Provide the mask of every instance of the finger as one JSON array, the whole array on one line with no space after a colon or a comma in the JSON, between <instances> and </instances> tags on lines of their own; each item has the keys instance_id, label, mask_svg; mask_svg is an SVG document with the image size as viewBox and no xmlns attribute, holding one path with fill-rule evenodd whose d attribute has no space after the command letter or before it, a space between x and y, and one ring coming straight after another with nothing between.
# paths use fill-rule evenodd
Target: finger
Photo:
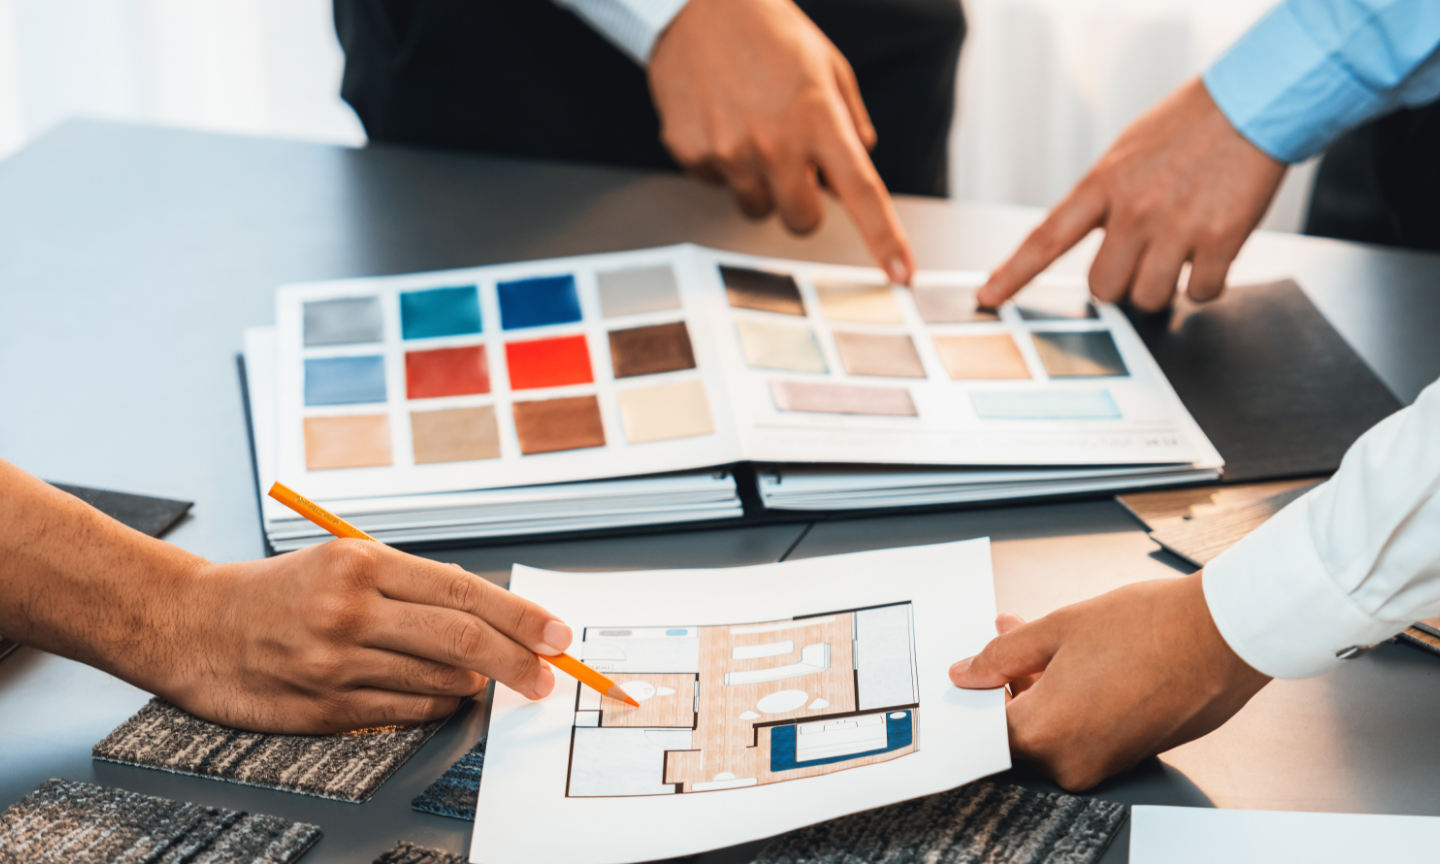
<instances>
[{"instance_id":1,"label":"finger","mask_svg":"<svg viewBox=\"0 0 1440 864\"><path fill-rule=\"evenodd\" d=\"M1140 261L1147 249L1147 238L1137 230L1116 225L1112 222L1106 228L1105 236L1092 264L1089 275L1089 288L1095 297L1106 302L1116 302L1125 296L1130 290L1137 273Z\"/></svg>"},{"instance_id":2,"label":"finger","mask_svg":"<svg viewBox=\"0 0 1440 864\"><path fill-rule=\"evenodd\" d=\"M1163 240L1150 245L1145 251L1137 269L1131 289L1131 300L1138 309L1145 312L1156 312L1167 307L1172 301L1188 251L1184 245L1168 240Z\"/></svg>"},{"instance_id":3,"label":"finger","mask_svg":"<svg viewBox=\"0 0 1440 864\"><path fill-rule=\"evenodd\" d=\"M841 53L832 47L832 63L835 73L835 80L860 141L867 151L873 150L879 138L872 121L864 104L853 69Z\"/></svg>"},{"instance_id":4,"label":"finger","mask_svg":"<svg viewBox=\"0 0 1440 864\"><path fill-rule=\"evenodd\" d=\"M1234 253L1225 254L1230 250L1202 249L1197 250L1194 255L1187 287L1187 293L1190 298L1199 302L1204 302L1216 299L1223 293L1228 272Z\"/></svg>"},{"instance_id":5,"label":"finger","mask_svg":"<svg viewBox=\"0 0 1440 864\"><path fill-rule=\"evenodd\" d=\"M830 128L821 133L815 156L827 181L851 216L875 259L879 262L891 281L897 284L908 285L915 271L914 254L887 190L854 132L831 124Z\"/></svg>"},{"instance_id":6,"label":"finger","mask_svg":"<svg viewBox=\"0 0 1440 864\"><path fill-rule=\"evenodd\" d=\"M781 217L788 229L798 234L806 234L817 228L823 218L823 205L815 166L796 162L785 166L778 166L772 176L771 183Z\"/></svg>"},{"instance_id":7,"label":"finger","mask_svg":"<svg viewBox=\"0 0 1440 864\"><path fill-rule=\"evenodd\" d=\"M685 167L691 174L709 185L719 186L723 186L725 182L725 178L716 168L709 164L705 163L699 163Z\"/></svg>"},{"instance_id":8,"label":"finger","mask_svg":"<svg viewBox=\"0 0 1440 864\"><path fill-rule=\"evenodd\" d=\"M464 612L476 617L532 652L550 655L561 653L570 645L574 635L569 627L543 608L468 572L383 547L383 554L376 576L376 585L386 597L403 602ZM431 657L444 662L452 662L444 657Z\"/></svg>"},{"instance_id":9,"label":"finger","mask_svg":"<svg viewBox=\"0 0 1440 864\"><path fill-rule=\"evenodd\" d=\"M1083 180L1046 218L1026 239L1011 257L993 272L977 294L977 302L983 306L993 308L1007 300L1103 222L1106 212L1106 199Z\"/></svg>"},{"instance_id":10,"label":"finger","mask_svg":"<svg viewBox=\"0 0 1440 864\"><path fill-rule=\"evenodd\" d=\"M472 696L484 689L488 682L486 677L472 670L393 651L367 648L360 650L351 663L352 675L346 683L353 687L364 687L423 695L465 697Z\"/></svg>"},{"instance_id":11,"label":"finger","mask_svg":"<svg viewBox=\"0 0 1440 864\"><path fill-rule=\"evenodd\" d=\"M759 219L769 215L775 208L775 202L770 188L763 174L747 161L720 163L717 168L723 176L742 212L751 219Z\"/></svg>"},{"instance_id":12,"label":"finger","mask_svg":"<svg viewBox=\"0 0 1440 864\"><path fill-rule=\"evenodd\" d=\"M543 698L553 687L553 677L535 652L516 642L492 626L481 616L450 608L384 599L373 616L364 643L371 648L411 655L433 663L470 670L492 678L530 698Z\"/></svg>"},{"instance_id":13,"label":"finger","mask_svg":"<svg viewBox=\"0 0 1440 864\"><path fill-rule=\"evenodd\" d=\"M1007 704L1033 686L1039 681L1040 675L1018 676L1009 682L1007 694ZM1004 613L997 617L996 622L997 634L1004 635L1017 629L1027 623L1020 616L1009 613Z\"/></svg>"},{"instance_id":14,"label":"finger","mask_svg":"<svg viewBox=\"0 0 1440 864\"><path fill-rule=\"evenodd\" d=\"M1018 678L1043 672L1058 647L1058 627L1043 618L1031 624L1023 625L992 640L979 655L960 661L950 668L950 677L955 686L967 689L991 689L999 687Z\"/></svg>"}]
</instances>

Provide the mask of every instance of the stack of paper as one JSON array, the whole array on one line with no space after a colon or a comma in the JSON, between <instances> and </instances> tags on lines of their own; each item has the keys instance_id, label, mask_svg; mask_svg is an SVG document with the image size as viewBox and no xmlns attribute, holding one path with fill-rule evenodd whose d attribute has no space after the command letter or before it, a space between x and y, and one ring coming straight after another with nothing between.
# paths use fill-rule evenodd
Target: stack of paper
<instances>
[{"instance_id":1,"label":"stack of paper","mask_svg":"<svg viewBox=\"0 0 1440 864\"><path fill-rule=\"evenodd\" d=\"M765 507L800 510L839 510L981 501L1171 484L1217 477L1223 461L1189 415L1122 313L1090 299L1081 281L1042 280L997 311L976 307L979 273L921 272L913 289L891 286L878 270L758 258L684 246L419 274L284 287L277 294L277 328L249 335L251 405L261 485L276 478L361 526L397 542L505 535L740 516L734 479L716 469L739 462L765 463L759 492ZM266 530L280 549L323 538L286 513L267 509Z\"/></svg>"}]
</instances>

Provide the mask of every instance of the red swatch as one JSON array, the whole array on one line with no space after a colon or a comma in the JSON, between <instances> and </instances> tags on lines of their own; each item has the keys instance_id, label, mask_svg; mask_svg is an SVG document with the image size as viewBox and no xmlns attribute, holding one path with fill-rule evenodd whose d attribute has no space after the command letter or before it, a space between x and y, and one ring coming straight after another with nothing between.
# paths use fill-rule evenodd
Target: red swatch
<instances>
[{"instance_id":1,"label":"red swatch","mask_svg":"<svg viewBox=\"0 0 1440 864\"><path fill-rule=\"evenodd\" d=\"M512 390L518 390L591 383L593 378L586 340L583 335L507 343L505 348Z\"/></svg>"},{"instance_id":2,"label":"red swatch","mask_svg":"<svg viewBox=\"0 0 1440 864\"><path fill-rule=\"evenodd\" d=\"M466 347L408 352L405 359L408 398L415 399L486 393L491 392L487 360L483 345Z\"/></svg>"}]
</instances>

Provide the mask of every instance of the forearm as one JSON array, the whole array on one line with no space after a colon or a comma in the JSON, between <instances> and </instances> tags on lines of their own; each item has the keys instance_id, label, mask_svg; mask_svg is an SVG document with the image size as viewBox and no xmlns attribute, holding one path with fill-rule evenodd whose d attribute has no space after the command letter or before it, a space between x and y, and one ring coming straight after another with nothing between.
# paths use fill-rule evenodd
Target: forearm
<instances>
[{"instance_id":1,"label":"forearm","mask_svg":"<svg viewBox=\"0 0 1440 864\"><path fill-rule=\"evenodd\" d=\"M205 560L131 529L0 459L0 561L0 632L17 641L92 665L153 690L181 658L168 656L175 641L166 637L184 624L179 619L192 610L179 599Z\"/></svg>"}]
</instances>

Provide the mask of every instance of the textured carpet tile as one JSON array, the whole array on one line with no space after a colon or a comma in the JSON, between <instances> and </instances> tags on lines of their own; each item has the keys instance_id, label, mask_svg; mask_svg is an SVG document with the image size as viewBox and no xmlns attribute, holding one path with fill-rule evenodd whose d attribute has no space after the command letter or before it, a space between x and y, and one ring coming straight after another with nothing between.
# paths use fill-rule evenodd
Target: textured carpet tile
<instances>
[{"instance_id":1,"label":"textured carpet tile","mask_svg":"<svg viewBox=\"0 0 1440 864\"><path fill-rule=\"evenodd\" d=\"M981 782L944 793L852 815L783 835L764 847L754 864L1011 864L1092 864L1103 852L1128 814L1126 805L1076 796L1031 791L1022 787Z\"/></svg>"},{"instance_id":2,"label":"textured carpet tile","mask_svg":"<svg viewBox=\"0 0 1440 864\"><path fill-rule=\"evenodd\" d=\"M486 741L483 737L474 747L458 760L411 802L414 810L473 822L478 798L478 789L483 768Z\"/></svg>"},{"instance_id":3,"label":"textured carpet tile","mask_svg":"<svg viewBox=\"0 0 1440 864\"><path fill-rule=\"evenodd\" d=\"M395 847L374 860L374 864L467 864L467 857L420 846L401 840Z\"/></svg>"},{"instance_id":4,"label":"textured carpet tile","mask_svg":"<svg viewBox=\"0 0 1440 864\"><path fill-rule=\"evenodd\" d=\"M299 858L322 837L319 827L264 815L257 815L154 797L90 784L51 779L0 815L0 862L76 862L80 864L109 864L116 861L138 864L286 864Z\"/></svg>"},{"instance_id":5,"label":"textured carpet tile","mask_svg":"<svg viewBox=\"0 0 1440 864\"><path fill-rule=\"evenodd\" d=\"M357 803L369 800L373 793L443 725L444 720L408 727L386 727L336 735L268 735L235 730L196 718L159 699L154 699L93 748L93 756L98 759Z\"/></svg>"}]
</instances>

